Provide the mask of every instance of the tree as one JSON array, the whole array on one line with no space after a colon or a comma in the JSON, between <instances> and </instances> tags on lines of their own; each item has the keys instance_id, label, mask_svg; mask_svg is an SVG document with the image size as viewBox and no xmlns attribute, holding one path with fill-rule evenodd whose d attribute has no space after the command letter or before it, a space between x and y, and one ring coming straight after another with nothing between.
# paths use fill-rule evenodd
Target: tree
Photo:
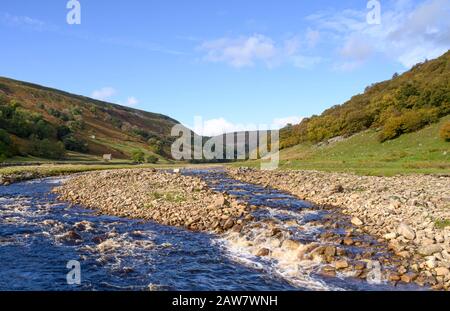
<instances>
[{"instance_id":1,"label":"tree","mask_svg":"<svg viewBox=\"0 0 450 311\"><path fill-rule=\"evenodd\" d=\"M138 151L134 151L132 155L132 161L135 163L144 163L145 161L145 153L140 150L136 150Z\"/></svg>"},{"instance_id":2,"label":"tree","mask_svg":"<svg viewBox=\"0 0 450 311\"><path fill-rule=\"evenodd\" d=\"M33 135L29 148L29 153L34 156L50 159L63 159L65 155L65 150L64 146L62 142L57 142L46 139L41 140L34 136Z\"/></svg>"},{"instance_id":3,"label":"tree","mask_svg":"<svg viewBox=\"0 0 450 311\"><path fill-rule=\"evenodd\" d=\"M6 131L0 129L0 162L5 161L3 160L13 155L14 151L13 148L13 144L11 139Z\"/></svg>"},{"instance_id":4,"label":"tree","mask_svg":"<svg viewBox=\"0 0 450 311\"><path fill-rule=\"evenodd\" d=\"M59 125L57 129L57 137L60 141L61 140L65 137L71 134L72 134L72 132L68 126L64 125Z\"/></svg>"},{"instance_id":5,"label":"tree","mask_svg":"<svg viewBox=\"0 0 450 311\"><path fill-rule=\"evenodd\" d=\"M74 135L71 134L66 136L63 139L64 146L66 150L67 150L84 153L88 152L88 146L87 142L74 136Z\"/></svg>"}]
</instances>

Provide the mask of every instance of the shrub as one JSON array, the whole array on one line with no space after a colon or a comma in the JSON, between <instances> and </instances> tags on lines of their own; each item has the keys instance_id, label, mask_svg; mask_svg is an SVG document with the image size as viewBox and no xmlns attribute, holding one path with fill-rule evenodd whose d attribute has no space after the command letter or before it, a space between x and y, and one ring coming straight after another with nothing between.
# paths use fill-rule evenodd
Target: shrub
<instances>
[{"instance_id":1,"label":"shrub","mask_svg":"<svg viewBox=\"0 0 450 311\"><path fill-rule=\"evenodd\" d=\"M147 140L151 139L151 134L145 130L140 128L133 128L131 132L135 135L139 136L145 140Z\"/></svg>"},{"instance_id":2,"label":"shrub","mask_svg":"<svg viewBox=\"0 0 450 311\"><path fill-rule=\"evenodd\" d=\"M76 120L67 122L67 125L72 132L76 132L79 131L84 130L85 126L85 124L83 120L81 118L80 120Z\"/></svg>"},{"instance_id":3,"label":"shrub","mask_svg":"<svg viewBox=\"0 0 450 311\"><path fill-rule=\"evenodd\" d=\"M391 118L387 120L383 128L378 137L381 142L383 142L387 140L393 139L401 135L402 124L402 117L391 117Z\"/></svg>"},{"instance_id":4,"label":"shrub","mask_svg":"<svg viewBox=\"0 0 450 311\"><path fill-rule=\"evenodd\" d=\"M7 132L3 130L0 129L0 162L4 161L8 157L12 156L13 152L13 144Z\"/></svg>"},{"instance_id":5,"label":"shrub","mask_svg":"<svg viewBox=\"0 0 450 311\"><path fill-rule=\"evenodd\" d=\"M379 140L383 142L384 141L396 138L404 133L408 133L416 131L422 128L427 125L437 121L438 119L438 111L433 108L432 109L428 109L410 110L405 112L399 116L393 116L388 119L385 123L382 131L379 136Z\"/></svg>"},{"instance_id":6,"label":"shrub","mask_svg":"<svg viewBox=\"0 0 450 311\"><path fill-rule=\"evenodd\" d=\"M82 115L82 111L80 107L76 106L75 106L71 108L71 111L72 115L76 116L78 115Z\"/></svg>"},{"instance_id":7,"label":"shrub","mask_svg":"<svg viewBox=\"0 0 450 311\"><path fill-rule=\"evenodd\" d=\"M41 140L34 136L33 135L30 145L29 150L29 154L39 157L50 159L63 159L65 155L65 150L64 146L62 142L57 142L46 139Z\"/></svg>"},{"instance_id":8,"label":"shrub","mask_svg":"<svg viewBox=\"0 0 450 311\"><path fill-rule=\"evenodd\" d=\"M142 151L138 150L140 151L134 151L132 155L132 161L135 163L144 163L145 161L145 155Z\"/></svg>"},{"instance_id":9,"label":"shrub","mask_svg":"<svg viewBox=\"0 0 450 311\"><path fill-rule=\"evenodd\" d=\"M71 134L72 132L68 126L64 125L59 125L57 129L57 136L58 140L62 140L65 137Z\"/></svg>"},{"instance_id":10,"label":"shrub","mask_svg":"<svg viewBox=\"0 0 450 311\"><path fill-rule=\"evenodd\" d=\"M41 119L42 120L37 121L37 122L34 127L34 132L38 137L39 139L50 138L56 138L57 132L55 128L49 123Z\"/></svg>"},{"instance_id":11,"label":"shrub","mask_svg":"<svg viewBox=\"0 0 450 311\"><path fill-rule=\"evenodd\" d=\"M450 121L448 121L444 123L440 130L440 137L445 140L445 141L450 142Z\"/></svg>"},{"instance_id":12,"label":"shrub","mask_svg":"<svg viewBox=\"0 0 450 311\"><path fill-rule=\"evenodd\" d=\"M157 157L153 155L149 155L146 159L147 163L155 164L159 161L158 157Z\"/></svg>"},{"instance_id":13,"label":"shrub","mask_svg":"<svg viewBox=\"0 0 450 311\"><path fill-rule=\"evenodd\" d=\"M88 152L88 146L87 142L81 139L76 138L74 135L68 135L63 138L63 140L64 146L66 150L84 153Z\"/></svg>"}]
</instances>

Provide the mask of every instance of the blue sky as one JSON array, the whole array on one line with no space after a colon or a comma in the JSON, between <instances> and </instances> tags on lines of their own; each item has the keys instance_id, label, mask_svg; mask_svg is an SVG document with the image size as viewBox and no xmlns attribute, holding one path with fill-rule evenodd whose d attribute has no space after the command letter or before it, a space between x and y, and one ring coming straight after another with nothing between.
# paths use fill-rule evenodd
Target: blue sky
<instances>
[{"instance_id":1,"label":"blue sky","mask_svg":"<svg viewBox=\"0 0 450 311\"><path fill-rule=\"evenodd\" d=\"M205 134L216 134L215 131L245 128L249 124L278 124L319 113L331 106L342 103L372 83L390 78L394 72L403 72L419 61L439 56L450 48L450 0L381 0L381 25L367 24L368 0L329 1L289 0L282 1L268 0L177 0L138 0L128 1L80 0L82 17L81 25L69 25L66 21L66 0L29 1L25 0L3 0L0 5L0 75L41 84L72 92L168 115L187 125L194 125L194 116L202 116L206 123Z\"/></svg>"}]
</instances>

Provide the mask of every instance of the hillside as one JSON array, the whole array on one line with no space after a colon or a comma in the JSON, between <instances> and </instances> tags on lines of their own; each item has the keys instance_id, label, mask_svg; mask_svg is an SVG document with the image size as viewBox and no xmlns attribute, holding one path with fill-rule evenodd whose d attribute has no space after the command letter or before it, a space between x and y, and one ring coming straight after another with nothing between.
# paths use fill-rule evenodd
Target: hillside
<instances>
[{"instance_id":1,"label":"hillside","mask_svg":"<svg viewBox=\"0 0 450 311\"><path fill-rule=\"evenodd\" d=\"M288 169L313 170L340 172L351 172L366 175L377 175L388 176L400 174L420 173L429 174L443 174L450 175L450 142L443 140L440 134L440 128L450 121L450 116L442 118L439 122L412 133L405 134L396 139L380 143L378 139L378 132L372 128L347 138L327 143L318 144L306 142L281 150L280 155L280 169ZM235 164L241 166L259 166L259 161L246 161L248 162Z\"/></svg>"},{"instance_id":2,"label":"hillside","mask_svg":"<svg viewBox=\"0 0 450 311\"><path fill-rule=\"evenodd\" d=\"M331 108L325 111L319 116L315 116L303 120L300 124L284 129L281 134L281 147L286 148L302 143L316 143L340 136L347 137L369 129L378 129L377 140L382 142L397 138L406 133L414 132L430 124L437 122L443 117L450 113L450 50L439 58L416 65L409 71L401 75L395 74L391 80L374 84L366 88L364 93L355 96L345 103Z\"/></svg>"},{"instance_id":3,"label":"hillside","mask_svg":"<svg viewBox=\"0 0 450 311\"><path fill-rule=\"evenodd\" d=\"M9 157L31 159L79 159L83 160L96 159L104 154L112 154L114 159L129 159L138 150L148 156L153 155L160 159L169 158L171 144L173 140L170 136L170 129L179 122L166 116L100 101L37 85L0 77L0 160Z\"/></svg>"}]
</instances>

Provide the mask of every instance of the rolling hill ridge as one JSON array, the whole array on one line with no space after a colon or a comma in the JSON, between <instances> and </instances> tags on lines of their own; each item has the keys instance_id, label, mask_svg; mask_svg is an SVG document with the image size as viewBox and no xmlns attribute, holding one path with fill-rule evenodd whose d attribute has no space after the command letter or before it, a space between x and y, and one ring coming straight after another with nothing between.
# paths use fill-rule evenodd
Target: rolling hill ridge
<instances>
[{"instance_id":1,"label":"rolling hill ridge","mask_svg":"<svg viewBox=\"0 0 450 311\"><path fill-rule=\"evenodd\" d=\"M170 158L170 146L174 138L170 137L171 128L179 122L167 116L135 109L97 100L38 85L0 77L0 160L12 157L28 157L40 159L74 159L93 158L100 157L104 154L112 154L114 159L130 159L135 152L139 151L148 156L162 160Z\"/></svg>"},{"instance_id":2,"label":"rolling hill ridge","mask_svg":"<svg viewBox=\"0 0 450 311\"><path fill-rule=\"evenodd\" d=\"M314 116L304 119L300 124L284 128L281 134L281 147L286 148L302 143L317 143L328 140L334 137L348 137L369 129L375 129L378 133L378 140L382 142L394 139L406 133L414 132L423 128L428 125L438 122L440 118L450 114L450 50L439 58L415 65L412 69L400 75L394 74L393 78L367 87L364 93L355 96L345 103L325 110L320 116Z\"/></svg>"}]
</instances>

